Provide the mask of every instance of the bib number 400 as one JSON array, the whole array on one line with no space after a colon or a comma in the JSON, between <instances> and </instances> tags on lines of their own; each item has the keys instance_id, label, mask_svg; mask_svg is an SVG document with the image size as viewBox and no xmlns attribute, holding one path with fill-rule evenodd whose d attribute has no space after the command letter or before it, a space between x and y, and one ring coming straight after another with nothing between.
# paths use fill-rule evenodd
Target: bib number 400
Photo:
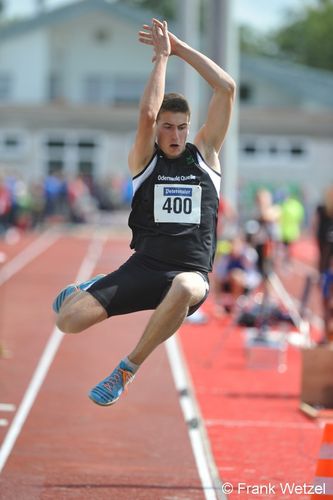
<instances>
[{"instance_id":1,"label":"bib number 400","mask_svg":"<svg viewBox=\"0 0 333 500\"><path fill-rule=\"evenodd\" d=\"M201 197L202 191L200 185L156 184L154 190L154 221L157 223L168 223L172 224L176 223L185 224L200 224L201 220Z\"/></svg>"},{"instance_id":2,"label":"bib number 400","mask_svg":"<svg viewBox=\"0 0 333 500\"><path fill-rule=\"evenodd\" d=\"M165 201L162 208L163 210L167 211L168 214L172 213L179 214L183 213L186 214L191 214L192 210L192 199L187 197L183 198L179 197L168 197Z\"/></svg>"}]
</instances>

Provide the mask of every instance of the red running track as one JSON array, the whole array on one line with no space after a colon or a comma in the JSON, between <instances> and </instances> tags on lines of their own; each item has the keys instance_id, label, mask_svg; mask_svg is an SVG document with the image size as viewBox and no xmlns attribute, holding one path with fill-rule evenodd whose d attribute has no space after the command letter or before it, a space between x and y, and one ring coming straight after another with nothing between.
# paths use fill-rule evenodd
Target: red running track
<instances>
[{"instance_id":1,"label":"red running track","mask_svg":"<svg viewBox=\"0 0 333 500\"><path fill-rule=\"evenodd\" d=\"M205 498L164 347L160 347L143 366L127 395L112 408L101 408L92 404L86 395L91 386L107 374L124 354L130 350L146 323L149 313L139 313L109 320L78 336L66 336L61 342L59 349L5 464L0 479L1 496L5 499L130 499L198 499ZM319 422L309 420L299 412L300 356L298 349L289 346L287 372L249 370L244 353L243 331L231 325L228 317L215 318L209 300L205 307L211 319L207 325L185 324L180 333L181 344L220 479L231 484L233 491L229 498L249 499L253 498L302 499L309 498L306 494L283 494L282 489L289 485L310 485L313 480L322 431ZM0 286L0 341L6 348L9 357L0 360L0 403L10 403L16 407L16 412L0 412L0 420L8 420L8 425L0 427L0 444L4 440L14 420L35 369L54 328L54 318L49 307L55 294L64 283L73 281L86 254L90 239L87 234L63 236ZM111 235L105 245L94 272L102 272L116 267L128 254L128 238L118 238ZM10 251L10 260L32 242L29 235L29 241L23 238ZM274 493L263 496L254 491L255 486L270 487Z\"/></svg>"},{"instance_id":2,"label":"red running track","mask_svg":"<svg viewBox=\"0 0 333 500\"><path fill-rule=\"evenodd\" d=\"M301 358L299 349L289 345L287 355L287 370L281 374L276 369L256 370L249 368L245 357L244 329L236 328L229 317L216 318L212 302L206 301L205 310L210 319L208 325L197 325L185 324L181 331L181 340L212 449L221 480L230 484L233 491L229 498L250 499L261 498L294 499L307 499L314 477L321 439L323 422L309 419L299 411L301 376ZM300 298L306 274L314 272L317 255L314 243L308 240L298 242L293 251L295 260L288 271L280 275L285 287L293 297ZM310 296L310 307L317 315L321 314L319 290L315 285ZM301 493L291 493L295 485Z\"/></svg>"},{"instance_id":3,"label":"red running track","mask_svg":"<svg viewBox=\"0 0 333 500\"><path fill-rule=\"evenodd\" d=\"M0 480L1 498L9 499L127 499L131 498L152 499L203 499L204 495L190 444L187 427L182 414L164 347L159 348L147 362L130 388L128 395L112 408L102 408L95 405L87 398L88 389L111 371L120 358L130 350L145 325L149 312L109 320L78 336L65 336L4 466ZM0 418L8 420L8 425L0 427L0 443L4 441L14 421L44 348L54 329L54 319L50 306L55 293L66 283L74 280L80 263L87 252L89 237L63 236L51 246L14 275L0 288L1 312L1 331L0 340L6 347L8 357L0 360L0 403L15 405L16 412L0 411ZM128 246L125 241L113 238L107 241L94 273L114 268L127 256Z\"/></svg>"}]
</instances>

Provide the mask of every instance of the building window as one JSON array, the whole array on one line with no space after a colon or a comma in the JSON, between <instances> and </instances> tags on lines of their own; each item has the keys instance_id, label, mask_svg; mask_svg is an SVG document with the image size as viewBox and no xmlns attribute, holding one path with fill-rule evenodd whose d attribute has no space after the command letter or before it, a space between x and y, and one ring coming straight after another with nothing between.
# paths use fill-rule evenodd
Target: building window
<instances>
[{"instance_id":1,"label":"building window","mask_svg":"<svg viewBox=\"0 0 333 500\"><path fill-rule=\"evenodd\" d=\"M76 175L80 173L88 177L92 176L96 169L97 165L100 160L99 154L100 150L100 145L98 136L94 133L82 135L74 132L67 132L52 134L51 132L43 139L43 154L48 173L52 173L61 171L65 174Z\"/></svg>"},{"instance_id":2,"label":"building window","mask_svg":"<svg viewBox=\"0 0 333 500\"><path fill-rule=\"evenodd\" d=\"M63 97L62 92L62 84L60 76L55 73L54 73L50 75L49 80L49 99L52 101L56 101L62 98Z\"/></svg>"},{"instance_id":3,"label":"building window","mask_svg":"<svg viewBox=\"0 0 333 500\"><path fill-rule=\"evenodd\" d=\"M124 103L135 103L139 102L144 87L145 81L141 78L129 77L116 77L114 84L114 96L115 102L119 104Z\"/></svg>"},{"instance_id":4,"label":"building window","mask_svg":"<svg viewBox=\"0 0 333 500\"><path fill-rule=\"evenodd\" d=\"M9 135L4 137L4 147L12 150L17 148L20 144L20 141L18 137L13 135Z\"/></svg>"},{"instance_id":5,"label":"building window","mask_svg":"<svg viewBox=\"0 0 333 500\"><path fill-rule=\"evenodd\" d=\"M275 155L278 154L278 149L276 145L272 144L269 147L269 152L271 155Z\"/></svg>"},{"instance_id":6,"label":"building window","mask_svg":"<svg viewBox=\"0 0 333 500\"><path fill-rule=\"evenodd\" d=\"M239 95L240 97L240 101L244 103L251 101L251 100L253 96L253 90L251 86L249 84L241 83L240 88Z\"/></svg>"},{"instance_id":7,"label":"building window","mask_svg":"<svg viewBox=\"0 0 333 500\"><path fill-rule=\"evenodd\" d=\"M47 163L47 170L50 175L61 172L64 170L64 162L59 160L49 160Z\"/></svg>"},{"instance_id":8,"label":"building window","mask_svg":"<svg viewBox=\"0 0 333 500\"><path fill-rule=\"evenodd\" d=\"M93 162L89 161L79 161L78 166L78 172L86 178L92 178L93 176L94 166Z\"/></svg>"},{"instance_id":9,"label":"building window","mask_svg":"<svg viewBox=\"0 0 333 500\"><path fill-rule=\"evenodd\" d=\"M96 146L95 142L90 140L81 140L78 142L78 146L80 149L89 150L94 149Z\"/></svg>"},{"instance_id":10,"label":"building window","mask_svg":"<svg viewBox=\"0 0 333 500\"><path fill-rule=\"evenodd\" d=\"M105 104L113 102L114 95L112 79L110 77L99 75L91 75L86 78L84 82L84 101L91 104Z\"/></svg>"},{"instance_id":11,"label":"building window","mask_svg":"<svg viewBox=\"0 0 333 500\"><path fill-rule=\"evenodd\" d=\"M94 38L98 43L102 44L109 41L111 37L111 33L109 29L107 28L98 28L94 33Z\"/></svg>"},{"instance_id":12,"label":"building window","mask_svg":"<svg viewBox=\"0 0 333 500\"><path fill-rule=\"evenodd\" d=\"M25 134L21 131L16 131L0 131L0 158L9 159L19 159L25 154L27 145L27 139Z\"/></svg>"},{"instance_id":13,"label":"building window","mask_svg":"<svg viewBox=\"0 0 333 500\"><path fill-rule=\"evenodd\" d=\"M243 148L244 153L248 155L254 155L256 153L257 149L255 144L245 144Z\"/></svg>"},{"instance_id":14,"label":"building window","mask_svg":"<svg viewBox=\"0 0 333 500\"><path fill-rule=\"evenodd\" d=\"M304 154L304 148L300 145L293 145L290 151L293 156L300 156Z\"/></svg>"},{"instance_id":15,"label":"building window","mask_svg":"<svg viewBox=\"0 0 333 500\"><path fill-rule=\"evenodd\" d=\"M58 139L51 139L47 141L47 147L52 149L53 148L62 148L66 145L65 144L64 140Z\"/></svg>"},{"instance_id":16,"label":"building window","mask_svg":"<svg viewBox=\"0 0 333 500\"><path fill-rule=\"evenodd\" d=\"M296 162L308 154L308 147L305 139L299 142L292 138L286 137L269 137L262 136L257 138L251 137L243 137L240 141L240 152L244 159L252 160L275 161L292 161Z\"/></svg>"},{"instance_id":17,"label":"building window","mask_svg":"<svg viewBox=\"0 0 333 500\"><path fill-rule=\"evenodd\" d=\"M1 74L0 72L0 101L8 101L11 99L12 89L12 79L10 75L6 74Z\"/></svg>"}]
</instances>

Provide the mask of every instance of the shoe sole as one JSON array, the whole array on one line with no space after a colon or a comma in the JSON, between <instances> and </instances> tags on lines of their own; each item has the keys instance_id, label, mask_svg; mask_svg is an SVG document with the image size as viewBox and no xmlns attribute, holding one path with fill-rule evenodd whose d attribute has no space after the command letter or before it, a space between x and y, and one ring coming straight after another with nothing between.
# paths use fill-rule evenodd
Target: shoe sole
<instances>
[{"instance_id":1,"label":"shoe sole","mask_svg":"<svg viewBox=\"0 0 333 500\"><path fill-rule=\"evenodd\" d=\"M88 394L89 399L94 403L99 406L110 406L116 403L120 398L120 396L118 397L112 401L108 403L102 404L104 403L100 403L96 401L89 395Z\"/></svg>"},{"instance_id":2,"label":"shoe sole","mask_svg":"<svg viewBox=\"0 0 333 500\"><path fill-rule=\"evenodd\" d=\"M110 406L116 403L120 398L125 391L126 389L117 397L117 398L112 401L108 403L102 404L104 403L100 403L93 399L93 398L90 394L90 392L88 395L89 399L96 404L100 406ZM134 376L127 382L126 386L133 382L133 381L135 377L135 373Z\"/></svg>"}]
</instances>

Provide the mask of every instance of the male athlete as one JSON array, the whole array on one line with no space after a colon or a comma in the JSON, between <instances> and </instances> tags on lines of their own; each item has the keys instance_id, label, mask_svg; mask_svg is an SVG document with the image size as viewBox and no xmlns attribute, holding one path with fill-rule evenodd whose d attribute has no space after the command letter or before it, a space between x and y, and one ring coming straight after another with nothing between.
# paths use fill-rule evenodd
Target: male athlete
<instances>
[{"instance_id":1,"label":"male athlete","mask_svg":"<svg viewBox=\"0 0 333 500\"><path fill-rule=\"evenodd\" d=\"M119 364L112 373L90 391L89 396L95 403L105 406L116 402L141 365L157 346L174 334L188 315L193 313L205 300L209 291L208 273L211 269L215 252L217 215L220 187L220 167L218 155L227 131L234 99L235 83L229 75L210 59L192 48L168 31L167 23L153 18L151 25L144 25L139 34L139 42L153 46L153 68L145 88L140 104L138 126L134 144L129 154L129 166L133 179L133 199L129 223L133 236L130 246L135 252L119 269L107 275L99 275L79 285L69 285L60 292L53 303L59 329L67 333L78 333L109 317L141 310L155 309L137 345ZM176 55L194 68L210 86L213 92L205 122L195 137L193 145L186 142L189 131L190 113L188 104L184 97L178 94L164 94L167 65L170 55Z\"/></svg>"}]
</instances>

